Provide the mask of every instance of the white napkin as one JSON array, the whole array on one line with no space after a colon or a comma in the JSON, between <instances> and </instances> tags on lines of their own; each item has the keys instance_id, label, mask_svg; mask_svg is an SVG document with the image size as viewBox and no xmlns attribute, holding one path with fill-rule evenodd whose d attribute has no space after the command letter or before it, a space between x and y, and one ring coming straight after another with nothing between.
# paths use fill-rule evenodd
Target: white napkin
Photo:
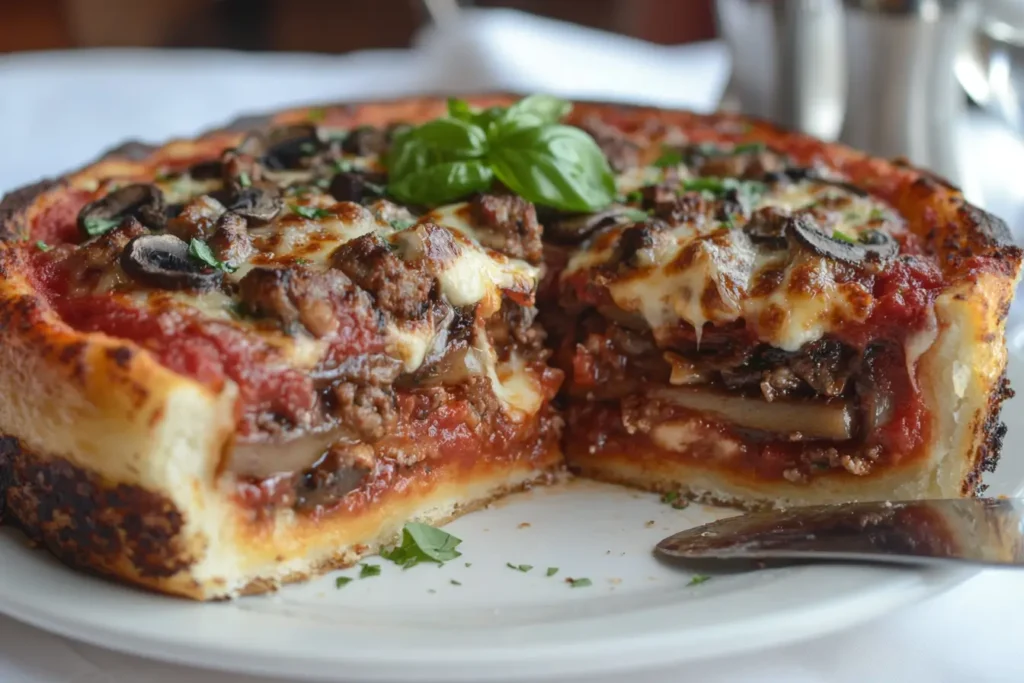
<instances>
[{"instance_id":1,"label":"white napkin","mask_svg":"<svg viewBox=\"0 0 1024 683\"><path fill-rule=\"evenodd\" d=\"M485 90L547 91L577 97L629 100L710 111L724 87L728 64L720 44L662 47L510 11L472 11L456 23L429 30L419 38L417 51L381 51L342 56L245 54L214 51L103 50L0 57L0 192L89 161L104 149L132 136L151 141L193 134L240 115L295 104L429 92ZM639 683L684 678L706 682L749 680L801 682L926 681L930 683L1024 680L1024 660L1015 656L1020 637L1019 615L1024 613L1024 578L990 571L947 594L874 623L816 641L725 661L688 666L682 671L631 677ZM204 672L149 661L71 642L0 617L0 683L256 683L270 679ZM980 183L989 206L1024 231L1024 196L1016 170L1024 166L1024 144L977 116L965 124L964 147L972 154L967 169Z\"/></svg>"}]
</instances>

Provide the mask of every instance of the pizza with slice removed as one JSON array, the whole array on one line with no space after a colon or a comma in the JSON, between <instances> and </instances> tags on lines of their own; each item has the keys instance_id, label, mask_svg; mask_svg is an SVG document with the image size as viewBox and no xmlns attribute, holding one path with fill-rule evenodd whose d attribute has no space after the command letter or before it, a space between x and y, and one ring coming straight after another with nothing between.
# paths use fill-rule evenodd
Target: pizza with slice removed
<instances>
[{"instance_id":1,"label":"pizza with slice removed","mask_svg":"<svg viewBox=\"0 0 1024 683\"><path fill-rule=\"evenodd\" d=\"M156 147L130 142L79 171L9 194L0 205L0 519L16 526L70 565L166 593L206 600L265 591L351 563L394 542L407 521L441 524L510 491L551 481L566 472L743 508L893 498L972 496L1000 453L999 405L1006 398L1004 321L1020 273L1021 253L1000 221L966 202L958 189L901 161L884 161L731 114L705 115L622 105L491 95L459 100L424 98L294 109Z\"/></svg>"}]
</instances>

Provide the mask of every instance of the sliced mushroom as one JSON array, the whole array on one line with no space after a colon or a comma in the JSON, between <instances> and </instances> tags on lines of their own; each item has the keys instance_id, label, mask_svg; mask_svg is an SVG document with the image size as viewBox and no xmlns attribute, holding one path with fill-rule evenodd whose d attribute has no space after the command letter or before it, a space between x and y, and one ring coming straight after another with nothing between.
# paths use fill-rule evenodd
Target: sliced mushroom
<instances>
[{"instance_id":1,"label":"sliced mushroom","mask_svg":"<svg viewBox=\"0 0 1024 683\"><path fill-rule=\"evenodd\" d=\"M267 146L261 160L268 169L277 170L297 169L303 167L303 160L323 151L324 144L317 127L311 124L297 124L273 129L266 138Z\"/></svg>"},{"instance_id":2,"label":"sliced mushroom","mask_svg":"<svg viewBox=\"0 0 1024 683\"><path fill-rule=\"evenodd\" d=\"M338 201L348 201L360 203L368 199L375 199L384 195L383 185L385 178L379 174L374 175L352 172L340 172L334 176L327 191Z\"/></svg>"},{"instance_id":3,"label":"sliced mushroom","mask_svg":"<svg viewBox=\"0 0 1024 683\"><path fill-rule=\"evenodd\" d=\"M189 289L205 291L218 287L223 274L219 271L210 269L197 260L190 257L188 244L174 235L168 234L144 235L136 237L129 242L121 254L120 264L125 273L137 281L155 287L174 290Z\"/></svg>"},{"instance_id":4,"label":"sliced mushroom","mask_svg":"<svg viewBox=\"0 0 1024 683\"><path fill-rule=\"evenodd\" d=\"M127 217L136 217L146 226L155 229L160 229L165 225L164 200L162 191L154 185L140 183L122 187L83 207L78 215L77 221L80 231L86 236L94 236L113 228Z\"/></svg>"},{"instance_id":5,"label":"sliced mushroom","mask_svg":"<svg viewBox=\"0 0 1024 683\"><path fill-rule=\"evenodd\" d=\"M382 154L388 149L388 136L386 132L373 126L359 126L350 132L342 142L341 148L344 152L361 156L366 156L376 154Z\"/></svg>"},{"instance_id":6,"label":"sliced mushroom","mask_svg":"<svg viewBox=\"0 0 1024 683\"><path fill-rule=\"evenodd\" d=\"M850 242L834 238L818 229L810 217L803 214L795 214L787 223L787 231L794 236L798 242L816 254L855 265L884 263L897 255L899 248L898 244L892 237L881 231L868 231L860 241Z\"/></svg>"},{"instance_id":7,"label":"sliced mushroom","mask_svg":"<svg viewBox=\"0 0 1024 683\"><path fill-rule=\"evenodd\" d=\"M615 224L628 222L643 214L640 210L625 206L613 206L600 212L589 214L577 214L549 223L545 227L544 237L554 242L569 244L579 243L597 231Z\"/></svg>"},{"instance_id":8,"label":"sliced mushroom","mask_svg":"<svg viewBox=\"0 0 1024 683\"><path fill-rule=\"evenodd\" d=\"M227 205L227 209L242 217L252 226L260 226L271 222L283 208L283 201L280 195L280 190L274 185L267 182L245 187L239 187L233 190L232 195Z\"/></svg>"}]
</instances>

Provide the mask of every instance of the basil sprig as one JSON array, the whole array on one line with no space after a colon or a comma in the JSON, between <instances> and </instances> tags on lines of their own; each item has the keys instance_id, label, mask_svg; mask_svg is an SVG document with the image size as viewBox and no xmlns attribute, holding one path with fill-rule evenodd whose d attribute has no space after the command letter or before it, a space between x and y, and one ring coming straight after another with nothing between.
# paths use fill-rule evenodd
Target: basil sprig
<instances>
[{"instance_id":1,"label":"basil sprig","mask_svg":"<svg viewBox=\"0 0 1024 683\"><path fill-rule=\"evenodd\" d=\"M572 108L566 101L548 95L531 95L506 108L498 107L476 110L463 100L449 99L447 116L407 130L396 138L386 161L389 174L388 192L402 202L427 205L443 204L489 188L496 179L529 201L568 211L583 212L600 210L613 202L616 182L606 159L594 140L581 129L558 123Z\"/></svg>"}]
</instances>

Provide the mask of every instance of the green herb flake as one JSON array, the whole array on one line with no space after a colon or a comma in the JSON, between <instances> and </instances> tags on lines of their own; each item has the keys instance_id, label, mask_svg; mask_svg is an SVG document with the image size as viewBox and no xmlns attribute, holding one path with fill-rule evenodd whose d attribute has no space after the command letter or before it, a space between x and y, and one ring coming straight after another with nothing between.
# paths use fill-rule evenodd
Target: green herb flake
<instances>
[{"instance_id":1,"label":"green herb flake","mask_svg":"<svg viewBox=\"0 0 1024 683\"><path fill-rule=\"evenodd\" d=\"M665 168L677 166L683 163L683 154L681 150L672 148L662 148L661 154L653 163L654 167Z\"/></svg>"},{"instance_id":2,"label":"green herb flake","mask_svg":"<svg viewBox=\"0 0 1024 683\"><path fill-rule=\"evenodd\" d=\"M189 244L189 255L193 258L215 269L230 273L236 271L236 267L219 260L214 254L208 244L203 240L192 238Z\"/></svg>"},{"instance_id":3,"label":"green herb flake","mask_svg":"<svg viewBox=\"0 0 1024 683\"><path fill-rule=\"evenodd\" d=\"M854 238L840 230L833 230L832 235L832 239L844 242L850 244L854 244L857 242Z\"/></svg>"},{"instance_id":4,"label":"green herb flake","mask_svg":"<svg viewBox=\"0 0 1024 683\"><path fill-rule=\"evenodd\" d=\"M244 188L247 188L251 186L251 180L249 174L245 172L239 173L238 179L239 185Z\"/></svg>"},{"instance_id":5,"label":"green herb flake","mask_svg":"<svg viewBox=\"0 0 1024 683\"><path fill-rule=\"evenodd\" d=\"M764 152L767 148L763 142L749 142L747 143L742 143L735 146L732 151L734 155L759 153Z\"/></svg>"},{"instance_id":6,"label":"green herb flake","mask_svg":"<svg viewBox=\"0 0 1024 683\"><path fill-rule=\"evenodd\" d=\"M525 573L530 571L533 567L532 565L524 564L520 564L516 565L509 562L505 564L509 568Z\"/></svg>"},{"instance_id":7,"label":"green herb flake","mask_svg":"<svg viewBox=\"0 0 1024 683\"><path fill-rule=\"evenodd\" d=\"M354 580L352 577L342 576L338 576L335 581L335 586L339 589L343 587Z\"/></svg>"},{"instance_id":8,"label":"green herb flake","mask_svg":"<svg viewBox=\"0 0 1024 683\"><path fill-rule=\"evenodd\" d=\"M119 226L123 219L119 218L107 219L96 217L88 217L83 221L82 226L86 234L90 236L102 235Z\"/></svg>"},{"instance_id":9,"label":"green herb flake","mask_svg":"<svg viewBox=\"0 0 1024 683\"><path fill-rule=\"evenodd\" d=\"M453 585L458 586L462 586L462 584L461 582L454 579L451 579L450 582Z\"/></svg>"},{"instance_id":10,"label":"green herb flake","mask_svg":"<svg viewBox=\"0 0 1024 683\"><path fill-rule=\"evenodd\" d=\"M660 499L662 503L669 504L676 502L679 499L680 495L677 491L670 491L663 494Z\"/></svg>"},{"instance_id":11,"label":"green herb flake","mask_svg":"<svg viewBox=\"0 0 1024 683\"><path fill-rule=\"evenodd\" d=\"M688 582L687 586L691 586L698 585L710 580L712 578L707 575L702 575L698 574L691 577L690 581Z\"/></svg>"},{"instance_id":12,"label":"green herb flake","mask_svg":"<svg viewBox=\"0 0 1024 683\"><path fill-rule=\"evenodd\" d=\"M426 591L430 594L436 594L437 591L434 589L429 589Z\"/></svg>"},{"instance_id":13,"label":"green herb flake","mask_svg":"<svg viewBox=\"0 0 1024 683\"><path fill-rule=\"evenodd\" d=\"M466 568L468 568L472 566L472 563L470 562L466 562L465 565Z\"/></svg>"},{"instance_id":14,"label":"green herb flake","mask_svg":"<svg viewBox=\"0 0 1024 683\"><path fill-rule=\"evenodd\" d=\"M559 569L558 567L549 567L546 571L546 576L549 577L553 576L558 573Z\"/></svg>"},{"instance_id":15,"label":"green herb flake","mask_svg":"<svg viewBox=\"0 0 1024 683\"><path fill-rule=\"evenodd\" d=\"M332 216L334 215L329 211L320 208L298 205L291 205L291 210L296 214L304 218L314 220Z\"/></svg>"},{"instance_id":16,"label":"green herb flake","mask_svg":"<svg viewBox=\"0 0 1024 683\"><path fill-rule=\"evenodd\" d=\"M402 231L407 229L418 223L415 219L394 219L389 221L390 226L397 231Z\"/></svg>"},{"instance_id":17,"label":"green herb flake","mask_svg":"<svg viewBox=\"0 0 1024 683\"><path fill-rule=\"evenodd\" d=\"M353 171L354 165L352 161L347 159L340 159L332 162L333 169L336 173L349 172Z\"/></svg>"},{"instance_id":18,"label":"green herb flake","mask_svg":"<svg viewBox=\"0 0 1024 683\"><path fill-rule=\"evenodd\" d=\"M359 576L360 579L377 576L381 575L381 569L379 565L365 564L360 564L361 568Z\"/></svg>"},{"instance_id":19,"label":"green herb flake","mask_svg":"<svg viewBox=\"0 0 1024 683\"><path fill-rule=\"evenodd\" d=\"M871 221L880 221L884 220L886 216L885 212L882 209L876 208L870 212L869 219Z\"/></svg>"},{"instance_id":20,"label":"green herb flake","mask_svg":"<svg viewBox=\"0 0 1024 683\"><path fill-rule=\"evenodd\" d=\"M314 108L307 110L306 116L309 121L314 122L321 122L325 120L327 114L326 109L322 108Z\"/></svg>"},{"instance_id":21,"label":"green herb flake","mask_svg":"<svg viewBox=\"0 0 1024 683\"><path fill-rule=\"evenodd\" d=\"M576 579L572 578L568 578L564 581L569 584L571 588L575 588L586 587L592 586L592 581L588 578L580 578Z\"/></svg>"},{"instance_id":22,"label":"green herb flake","mask_svg":"<svg viewBox=\"0 0 1024 683\"><path fill-rule=\"evenodd\" d=\"M629 192L624 196L624 200L629 203L641 203L643 200L643 193L641 189L636 189Z\"/></svg>"},{"instance_id":23,"label":"green herb flake","mask_svg":"<svg viewBox=\"0 0 1024 683\"><path fill-rule=\"evenodd\" d=\"M631 221L638 222L646 220L650 216L647 212L639 209L631 208L627 208L621 212L621 215Z\"/></svg>"},{"instance_id":24,"label":"green herb flake","mask_svg":"<svg viewBox=\"0 0 1024 683\"><path fill-rule=\"evenodd\" d=\"M50 251L53 248L45 242L40 240L41 241L36 241L35 246L39 251L44 252Z\"/></svg>"},{"instance_id":25,"label":"green herb flake","mask_svg":"<svg viewBox=\"0 0 1024 683\"><path fill-rule=\"evenodd\" d=\"M401 544L389 550L381 551L380 556L407 569L421 562L434 562L438 564L458 558L462 554L455 549L462 541L456 537L432 526L421 523L411 522L404 525Z\"/></svg>"}]
</instances>

